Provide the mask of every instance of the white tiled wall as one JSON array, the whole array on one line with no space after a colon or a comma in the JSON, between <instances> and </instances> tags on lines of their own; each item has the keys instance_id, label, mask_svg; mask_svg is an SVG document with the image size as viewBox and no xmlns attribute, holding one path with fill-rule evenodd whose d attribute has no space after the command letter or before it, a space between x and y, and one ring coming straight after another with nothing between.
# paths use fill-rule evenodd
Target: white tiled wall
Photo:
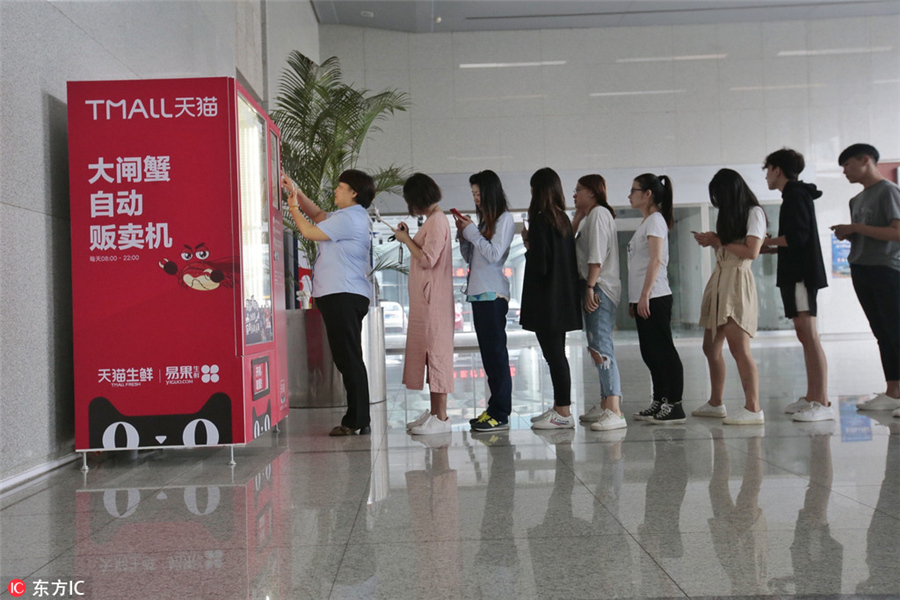
<instances>
[{"instance_id":1,"label":"white tiled wall","mask_svg":"<svg viewBox=\"0 0 900 600\"><path fill-rule=\"evenodd\" d=\"M438 34L413 34L335 26L321 26L321 57L339 55L347 75L373 90L394 86L411 94L409 145L395 137L390 144L370 145L366 159L371 165L407 163L418 169L447 173L490 167L519 172L547 164L561 169L757 163L769 150L788 145L826 162L834 159L842 147L864 138L882 149L886 157L900 155L900 41L900 16L849 19L737 24ZM566 61L564 65L474 69L460 68L463 63ZM826 53L779 56L780 51Z\"/></svg>"},{"instance_id":2,"label":"white tiled wall","mask_svg":"<svg viewBox=\"0 0 900 600\"><path fill-rule=\"evenodd\" d=\"M823 250L830 265L830 224L849 220L847 200L860 190L842 178L835 161L842 148L862 140L877 146L886 160L900 158L900 16L845 19L732 24L439 34L412 34L332 26L320 26L320 57L339 56L348 79L375 91L391 86L410 93L412 106L409 112L388 122L366 145L361 168L399 164L440 176L448 206L468 206L467 186L454 183L486 167L500 172L507 190L527 190L527 178L534 169L548 165L561 172L567 190L579 173L593 171L607 174L614 203L623 205L630 176L646 171L675 173L676 202L703 203L708 175L721 166L739 166L763 198L773 202L779 197L766 189L758 166L769 152L788 145L808 157L804 178L816 182L826 193L817 203ZM848 280L835 279L821 297L819 322L822 333L868 332L868 326ZM460 68L460 64L565 61L562 65L472 69ZM528 201L519 194L510 200L520 208Z\"/></svg>"},{"instance_id":3,"label":"white tiled wall","mask_svg":"<svg viewBox=\"0 0 900 600\"><path fill-rule=\"evenodd\" d=\"M238 67L258 94L265 96L262 19L264 4L259 0L227 2L182 1L176 2L64 2L37 0L21 2L1 0L0 5L0 248L0 303L3 307L0 335L0 482L72 453L74 437L72 350L71 268L69 242L68 169L66 117L66 82L80 80L233 76ZM285 35L295 36L284 43L304 47L303 36L315 32L312 45L318 50L317 26L311 7L269 2L271 8L294 13L294 26ZM279 35L277 28L268 35Z\"/></svg>"}]
</instances>

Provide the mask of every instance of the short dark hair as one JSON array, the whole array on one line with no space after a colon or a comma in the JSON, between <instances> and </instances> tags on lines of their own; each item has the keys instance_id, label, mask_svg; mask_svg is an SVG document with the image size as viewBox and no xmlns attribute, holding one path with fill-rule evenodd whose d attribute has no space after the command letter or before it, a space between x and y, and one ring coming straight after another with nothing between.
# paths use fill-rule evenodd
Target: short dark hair
<instances>
[{"instance_id":1,"label":"short dark hair","mask_svg":"<svg viewBox=\"0 0 900 600\"><path fill-rule=\"evenodd\" d=\"M851 158L855 158L863 155L871 157L874 163L878 162L880 155L876 148L868 144L858 143L850 146L841 152L837 163L842 166Z\"/></svg>"},{"instance_id":2,"label":"short dark hair","mask_svg":"<svg viewBox=\"0 0 900 600\"><path fill-rule=\"evenodd\" d=\"M403 196L408 205L411 215L423 214L426 209L441 200L442 196L441 190L434 180L426 174L420 173L415 173L408 178L403 187Z\"/></svg>"},{"instance_id":3,"label":"short dark hair","mask_svg":"<svg viewBox=\"0 0 900 600\"><path fill-rule=\"evenodd\" d=\"M339 182L347 184L356 194L355 203L367 209L371 204L374 198L376 191L374 179L369 175L362 171L354 169L349 169L341 173L339 177Z\"/></svg>"},{"instance_id":4,"label":"short dark hair","mask_svg":"<svg viewBox=\"0 0 900 600\"><path fill-rule=\"evenodd\" d=\"M796 151L785 147L770 154L766 157L763 167L779 168L784 175L789 180L797 180L800 173L805 169L805 161L803 155Z\"/></svg>"}]
</instances>

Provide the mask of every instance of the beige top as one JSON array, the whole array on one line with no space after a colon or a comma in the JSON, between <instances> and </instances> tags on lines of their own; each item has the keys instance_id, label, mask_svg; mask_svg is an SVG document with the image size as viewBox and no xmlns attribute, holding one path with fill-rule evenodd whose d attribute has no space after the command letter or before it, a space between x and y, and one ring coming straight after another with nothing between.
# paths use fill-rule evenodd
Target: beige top
<instances>
[{"instance_id":1,"label":"beige top","mask_svg":"<svg viewBox=\"0 0 900 600\"><path fill-rule=\"evenodd\" d=\"M717 263L703 293L699 325L714 330L726 324L729 318L733 319L738 326L753 337L757 331L758 317L758 304L755 280L751 270L751 260L741 258L720 247L716 252Z\"/></svg>"}]
</instances>

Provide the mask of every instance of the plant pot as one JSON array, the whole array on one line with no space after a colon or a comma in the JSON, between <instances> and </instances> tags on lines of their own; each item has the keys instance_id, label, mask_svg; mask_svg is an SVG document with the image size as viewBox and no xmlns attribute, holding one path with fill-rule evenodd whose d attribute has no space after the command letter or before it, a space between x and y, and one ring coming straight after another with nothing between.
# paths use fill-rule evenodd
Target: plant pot
<instances>
[{"instance_id":1,"label":"plant pot","mask_svg":"<svg viewBox=\"0 0 900 600\"><path fill-rule=\"evenodd\" d=\"M287 310L289 404L291 408L346 407L346 394L342 378L334 363L320 310L314 308ZM383 311L382 307L371 307L362 324L362 336L363 356L367 367L370 393L370 404L386 400L385 358Z\"/></svg>"}]
</instances>

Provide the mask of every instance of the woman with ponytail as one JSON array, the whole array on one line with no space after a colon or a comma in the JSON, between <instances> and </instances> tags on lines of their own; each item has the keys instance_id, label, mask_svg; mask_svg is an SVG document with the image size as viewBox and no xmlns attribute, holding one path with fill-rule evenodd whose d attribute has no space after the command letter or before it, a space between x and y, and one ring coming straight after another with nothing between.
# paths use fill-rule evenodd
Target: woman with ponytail
<instances>
[{"instance_id":1,"label":"woman with ponytail","mask_svg":"<svg viewBox=\"0 0 900 600\"><path fill-rule=\"evenodd\" d=\"M669 257L668 244L668 231L673 225L673 196L671 180L665 175L657 176L648 172L634 179L628 199L632 207L640 211L643 219L627 247L629 280L629 315L636 319L641 355L651 374L653 393L651 404L648 408L634 414L635 419L658 424L671 424L684 423L686 419L681 403L683 390L683 366L674 344L671 329L673 298L668 282L667 267Z\"/></svg>"},{"instance_id":2,"label":"woman with ponytail","mask_svg":"<svg viewBox=\"0 0 900 600\"><path fill-rule=\"evenodd\" d=\"M527 249L522 294L520 323L524 329L535 332L549 369L554 393L554 406L543 414L532 426L536 429L574 428L575 420L571 413L571 377L565 352L566 332L581 329L581 295L577 287L578 275L576 264L574 237L570 220L565 211L565 200L559 175L550 168L542 168L534 173L530 181L532 198L528 211L530 230L523 230L523 239Z\"/></svg>"},{"instance_id":3,"label":"woman with ponytail","mask_svg":"<svg viewBox=\"0 0 900 600\"><path fill-rule=\"evenodd\" d=\"M758 256L766 235L767 219L755 196L741 176L731 169L721 169L708 184L711 204L719 210L715 232L694 233L695 240L702 246L715 248L717 263L702 297L700 325L705 327L703 349L708 361L711 384L711 400L692 412L694 416L724 418L724 424L743 425L764 424L764 416L758 397L758 372L751 354L749 339L756 334L758 316L757 293L754 277L750 268L752 260ZM725 339L736 362L745 396L745 405L736 416L728 417L723 402L726 367L722 352Z\"/></svg>"}]
</instances>

